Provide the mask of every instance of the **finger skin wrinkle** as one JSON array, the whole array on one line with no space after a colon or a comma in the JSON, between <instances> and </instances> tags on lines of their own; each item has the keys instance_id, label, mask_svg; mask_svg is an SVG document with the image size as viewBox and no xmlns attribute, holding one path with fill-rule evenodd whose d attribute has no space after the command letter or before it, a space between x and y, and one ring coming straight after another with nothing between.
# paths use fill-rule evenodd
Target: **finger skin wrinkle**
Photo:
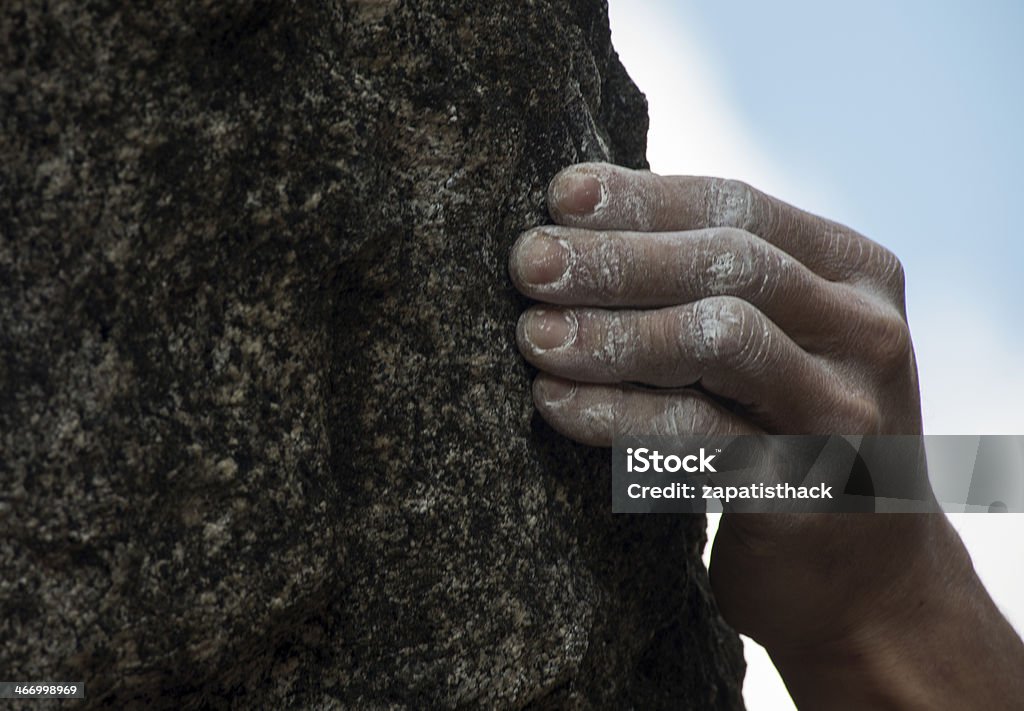
<instances>
[{"instance_id":1,"label":"finger skin wrinkle","mask_svg":"<svg viewBox=\"0 0 1024 711\"><path fill-rule=\"evenodd\" d=\"M852 245L847 244L847 248L842 254L835 256L836 272L840 272L840 279L897 307L901 314L905 316L906 298L906 275L900 259L887 248L867 238L861 237L857 242L857 252L854 256Z\"/></svg>"},{"instance_id":2,"label":"finger skin wrinkle","mask_svg":"<svg viewBox=\"0 0 1024 711\"><path fill-rule=\"evenodd\" d=\"M877 285L880 291L902 309L905 303L905 272L902 264L898 257L888 249L872 241L868 241L870 255L870 265L866 270L872 282Z\"/></svg>"},{"instance_id":3,"label":"finger skin wrinkle","mask_svg":"<svg viewBox=\"0 0 1024 711\"><path fill-rule=\"evenodd\" d=\"M693 332L692 324L693 318L692 308L685 306L666 309L647 321L647 339L652 353L663 354L661 358L647 366L647 373L639 373L644 381L656 386L667 387L691 386L701 378L700 364L694 353L693 343L685 335Z\"/></svg>"},{"instance_id":4,"label":"finger skin wrinkle","mask_svg":"<svg viewBox=\"0 0 1024 711\"><path fill-rule=\"evenodd\" d=\"M863 254L863 244L858 240L846 240L836 233L830 233L830 236L835 235L830 241L831 247L827 252L832 255L831 268L834 274L834 278L839 281L849 281L857 279L858 270L854 265L860 264Z\"/></svg>"},{"instance_id":5,"label":"finger skin wrinkle","mask_svg":"<svg viewBox=\"0 0 1024 711\"><path fill-rule=\"evenodd\" d=\"M881 282L884 287L888 287L887 292L895 301L901 312L905 312L906 275L904 267L900 259L893 253L885 250L888 258L881 272Z\"/></svg>"},{"instance_id":6,"label":"finger skin wrinkle","mask_svg":"<svg viewBox=\"0 0 1024 711\"><path fill-rule=\"evenodd\" d=\"M760 274L760 282L751 289L751 298L760 303L772 303L780 289L788 287L791 297L798 299L815 291L807 273L796 268L796 263L780 252L766 251L764 260L767 266L762 267Z\"/></svg>"},{"instance_id":7,"label":"finger skin wrinkle","mask_svg":"<svg viewBox=\"0 0 1024 711\"><path fill-rule=\"evenodd\" d=\"M639 193L634 204L646 207L649 212L641 216L634 213L627 213L638 225L642 225L641 231L662 231L668 228L664 216L673 209L667 202L667 194L665 180L662 176L649 173L650 180L633 182L632 192Z\"/></svg>"}]
</instances>

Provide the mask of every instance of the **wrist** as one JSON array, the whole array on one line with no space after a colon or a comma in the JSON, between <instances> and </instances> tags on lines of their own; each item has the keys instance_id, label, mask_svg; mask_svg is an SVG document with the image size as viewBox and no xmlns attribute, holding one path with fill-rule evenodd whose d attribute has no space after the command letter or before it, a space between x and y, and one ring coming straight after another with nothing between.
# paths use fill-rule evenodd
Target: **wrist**
<instances>
[{"instance_id":1,"label":"wrist","mask_svg":"<svg viewBox=\"0 0 1024 711\"><path fill-rule=\"evenodd\" d=\"M814 655L769 653L798 709L820 709L828 711L839 711L847 709L927 709L940 708L928 703L928 691L919 673L901 673L901 668L907 664L907 659L886 647L856 649L852 646L822 650Z\"/></svg>"},{"instance_id":2,"label":"wrist","mask_svg":"<svg viewBox=\"0 0 1024 711\"><path fill-rule=\"evenodd\" d=\"M790 645L768 649L799 708L824 709L917 709L1008 708L1024 695L1024 646L985 592L958 537L944 516L926 515L920 519L922 547L900 575L879 575L877 593L865 597L871 604L859 607L842 633L825 643L804 647Z\"/></svg>"}]
</instances>

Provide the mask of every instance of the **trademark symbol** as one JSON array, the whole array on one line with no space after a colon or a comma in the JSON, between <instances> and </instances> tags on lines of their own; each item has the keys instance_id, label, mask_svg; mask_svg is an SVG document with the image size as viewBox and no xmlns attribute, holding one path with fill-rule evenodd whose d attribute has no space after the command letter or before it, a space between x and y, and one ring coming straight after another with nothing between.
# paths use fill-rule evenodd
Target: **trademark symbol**
<instances>
[{"instance_id":1,"label":"trademark symbol","mask_svg":"<svg viewBox=\"0 0 1024 711\"><path fill-rule=\"evenodd\" d=\"M722 453L722 449L716 448L715 452L716 451L718 453Z\"/></svg>"}]
</instances>

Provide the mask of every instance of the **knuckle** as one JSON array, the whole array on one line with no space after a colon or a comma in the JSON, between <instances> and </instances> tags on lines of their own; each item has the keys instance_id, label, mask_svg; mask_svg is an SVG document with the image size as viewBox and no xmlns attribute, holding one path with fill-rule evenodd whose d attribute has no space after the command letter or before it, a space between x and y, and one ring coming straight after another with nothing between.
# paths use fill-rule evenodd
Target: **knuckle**
<instances>
[{"instance_id":1,"label":"knuckle","mask_svg":"<svg viewBox=\"0 0 1024 711\"><path fill-rule=\"evenodd\" d=\"M711 297L698 302L695 309L694 327L699 352L703 359L739 366L748 361L758 352L758 337L762 332L759 323L758 312L748 303L736 297Z\"/></svg>"},{"instance_id":2,"label":"knuckle","mask_svg":"<svg viewBox=\"0 0 1024 711\"><path fill-rule=\"evenodd\" d=\"M715 229L704 251L704 273L707 291L714 295L734 295L746 298L758 298L771 288L767 273L771 263L766 245L749 233L739 228L724 227Z\"/></svg>"},{"instance_id":3,"label":"knuckle","mask_svg":"<svg viewBox=\"0 0 1024 711\"><path fill-rule=\"evenodd\" d=\"M716 435L722 429L717 410L708 400L698 393L678 393L671 396L660 396L661 402L656 405L656 414L647 425L648 433L658 436L670 436L675 437L695 435Z\"/></svg>"},{"instance_id":4,"label":"knuckle","mask_svg":"<svg viewBox=\"0 0 1024 711\"><path fill-rule=\"evenodd\" d=\"M709 182L707 199L708 211L708 221L710 225L732 227L743 229L749 229L754 222L757 191L750 185L742 181L731 179L713 179Z\"/></svg>"}]
</instances>

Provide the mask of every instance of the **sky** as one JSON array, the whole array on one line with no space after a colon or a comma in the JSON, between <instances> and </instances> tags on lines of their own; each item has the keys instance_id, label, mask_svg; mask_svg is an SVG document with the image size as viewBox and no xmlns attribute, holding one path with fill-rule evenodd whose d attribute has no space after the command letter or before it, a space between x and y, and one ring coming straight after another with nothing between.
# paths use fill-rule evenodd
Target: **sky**
<instances>
[{"instance_id":1,"label":"sky","mask_svg":"<svg viewBox=\"0 0 1024 711\"><path fill-rule=\"evenodd\" d=\"M919 366L926 432L933 434L1024 434L1024 321L1018 311L1024 304L1024 241L1015 220L1024 201L1024 81L1024 3L1007 0L916 0L827 3L797 0L711 2L692 0L609 0L613 42L631 76L648 98L651 122L647 155L653 171L665 174L703 174L742 179L793 204L851 226L897 253L907 273L908 314ZM1018 570L1024 557L1024 515L974 515L954 517L983 580L1018 630L1024 629L1024 580ZM751 711L793 709L766 656L748 641L747 705Z\"/></svg>"}]
</instances>

